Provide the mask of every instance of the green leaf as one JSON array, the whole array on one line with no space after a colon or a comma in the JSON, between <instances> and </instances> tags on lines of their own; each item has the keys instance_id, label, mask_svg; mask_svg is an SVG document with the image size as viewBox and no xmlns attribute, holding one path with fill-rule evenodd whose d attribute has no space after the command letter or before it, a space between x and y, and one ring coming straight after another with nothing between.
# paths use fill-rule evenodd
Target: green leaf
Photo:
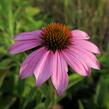
<instances>
[{"instance_id":1,"label":"green leaf","mask_svg":"<svg viewBox=\"0 0 109 109\"><path fill-rule=\"evenodd\" d=\"M71 74L69 77L69 82L68 89L79 82L84 79L84 78L77 74Z\"/></svg>"},{"instance_id":2,"label":"green leaf","mask_svg":"<svg viewBox=\"0 0 109 109\"><path fill-rule=\"evenodd\" d=\"M78 101L79 105L79 109L85 109L81 101L80 100Z\"/></svg>"},{"instance_id":3,"label":"green leaf","mask_svg":"<svg viewBox=\"0 0 109 109\"><path fill-rule=\"evenodd\" d=\"M108 87L109 79L106 79L106 76L104 79L102 76L97 87L95 98L95 100L98 105L98 106L103 108L104 107L107 100L106 97L109 97L108 90L109 92ZM107 80L108 80L108 81L107 82Z\"/></svg>"}]
</instances>

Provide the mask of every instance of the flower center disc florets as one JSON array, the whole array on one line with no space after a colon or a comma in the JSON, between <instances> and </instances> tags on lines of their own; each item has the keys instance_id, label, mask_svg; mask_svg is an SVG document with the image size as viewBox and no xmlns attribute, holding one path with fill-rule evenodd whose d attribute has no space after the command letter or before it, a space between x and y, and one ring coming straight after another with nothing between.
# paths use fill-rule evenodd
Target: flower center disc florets
<instances>
[{"instance_id":1,"label":"flower center disc florets","mask_svg":"<svg viewBox=\"0 0 109 109\"><path fill-rule=\"evenodd\" d=\"M45 46L49 49L55 51L58 49L61 49L59 50L66 48L70 43L70 38L71 36L70 31L68 27L62 24L58 23L52 23L48 25L43 29L42 36L42 44Z\"/></svg>"}]
</instances>

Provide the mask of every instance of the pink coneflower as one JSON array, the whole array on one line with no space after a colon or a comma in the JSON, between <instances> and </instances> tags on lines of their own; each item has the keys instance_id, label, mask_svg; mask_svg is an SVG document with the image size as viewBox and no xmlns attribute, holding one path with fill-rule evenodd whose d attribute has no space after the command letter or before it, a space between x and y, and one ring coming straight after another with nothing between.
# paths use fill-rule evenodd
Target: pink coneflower
<instances>
[{"instance_id":1,"label":"pink coneflower","mask_svg":"<svg viewBox=\"0 0 109 109\"><path fill-rule=\"evenodd\" d=\"M29 50L33 48L37 49L29 55L24 61L21 66L20 71L20 76L22 79L32 75L34 74L34 75L36 79L36 86L40 86L43 83L50 78L56 90L58 95L62 95L66 88L67 88L68 82L68 73L67 75L68 69L68 65L76 72L82 76L86 76L90 75L91 71L91 68L98 69L100 68L99 63L94 54L96 54L100 53L99 50L96 45L88 41L89 37L85 32L78 30L71 30L66 26L62 24L58 23L51 23L44 28L40 30L29 32L25 32L20 34L15 37L15 42L10 49L10 54L15 54Z\"/></svg>"}]
</instances>

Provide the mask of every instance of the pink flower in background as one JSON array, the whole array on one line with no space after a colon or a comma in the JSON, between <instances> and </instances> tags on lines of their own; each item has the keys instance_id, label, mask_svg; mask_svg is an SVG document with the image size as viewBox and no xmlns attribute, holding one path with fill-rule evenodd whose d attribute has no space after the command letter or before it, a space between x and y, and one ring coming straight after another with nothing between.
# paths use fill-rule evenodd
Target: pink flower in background
<instances>
[{"instance_id":1,"label":"pink flower in background","mask_svg":"<svg viewBox=\"0 0 109 109\"><path fill-rule=\"evenodd\" d=\"M44 82L50 78L58 94L58 95L62 95L66 89L68 84L68 73L67 75L68 69L68 65L76 72L81 75L84 76L89 76L91 72L91 68L98 69L100 68L99 62L94 54L99 54L100 52L96 45L95 45L89 41L88 42L89 36L85 32L78 30L72 30L70 31L68 27L62 24L56 23L52 23L43 28L43 29L30 32L25 32L20 34L15 37L15 42L10 49L10 54L15 54L23 52L32 49L32 48L36 49L28 56L27 57L22 64L20 70L20 76L22 79L32 75L34 75L36 79L36 86L39 86L44 83Z\"/></svg>"}]
</instances>

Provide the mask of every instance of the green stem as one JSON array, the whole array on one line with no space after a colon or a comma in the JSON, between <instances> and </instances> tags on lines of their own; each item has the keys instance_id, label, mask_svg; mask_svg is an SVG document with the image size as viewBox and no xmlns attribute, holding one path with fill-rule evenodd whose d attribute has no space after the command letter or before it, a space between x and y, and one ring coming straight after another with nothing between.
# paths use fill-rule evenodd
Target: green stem
<instances>
[{"instance_id":1,"label":"green stem","mask_svg":"<svg viewBox=\"0 0 109 109\"><path fill-rule=\"evenodd\" d=\"M52 109L50 108L53 107L56 103L57 105L58 98L54 88L51 82L52 81L49 81L50 91L50 101L51 101L48 106L48 109Z\"/></svg>"}]
</instances>

